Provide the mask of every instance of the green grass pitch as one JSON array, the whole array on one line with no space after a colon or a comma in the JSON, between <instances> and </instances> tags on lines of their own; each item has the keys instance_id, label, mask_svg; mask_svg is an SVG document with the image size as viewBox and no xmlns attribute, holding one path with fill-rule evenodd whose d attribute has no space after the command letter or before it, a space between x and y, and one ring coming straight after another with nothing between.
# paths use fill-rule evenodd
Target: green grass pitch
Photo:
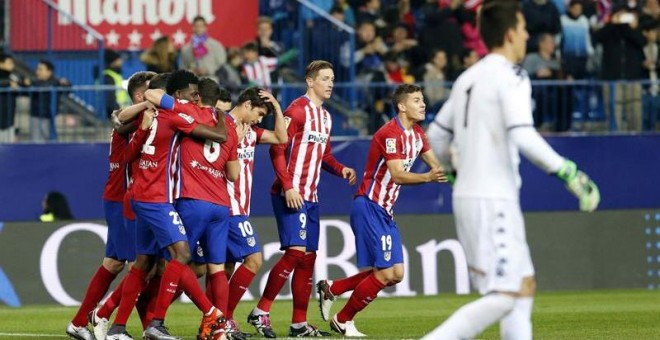
<instances>
[{"instance_id":1,"label":"green grass pitch","mask_svg":"<svg viewBox=\"0 0 660 340\"><path fill-rule=\"evenodd\" d=\"M540 292L535 299L533 322L535 339L660 339L660 292L647 290L599 290L579 292ZM475 299L476 295L464 296L445 294L431 297L395 298L378 299L356 318L356 327L374 339L416 339L432 329L460 306ZM0 306L0 339L63 339L65 328L75 312L75 308L48 306L31 306L17 309ZM190 339L194 339L200 315L193 305L177 303L171 307L166 323L174 334ZM279 301L274 304L271 315L274 331L283 338L287 335L291 313L291 301ZM244 301L239 306L235 315L244 331L253 332L253 328L245 323L245 316L254 305L255 301ZM311 299L308 315L309 322L329 331L328 324L320 319L316 299ZM129 331L136 339L140 338L141 330L136 320L138 315L133 314L129 326ZM478 339L499 339L498 326L492 326ZM340 298L333 307L333 313L340 309L346 301Z\"/></svg>"}]
</instances>

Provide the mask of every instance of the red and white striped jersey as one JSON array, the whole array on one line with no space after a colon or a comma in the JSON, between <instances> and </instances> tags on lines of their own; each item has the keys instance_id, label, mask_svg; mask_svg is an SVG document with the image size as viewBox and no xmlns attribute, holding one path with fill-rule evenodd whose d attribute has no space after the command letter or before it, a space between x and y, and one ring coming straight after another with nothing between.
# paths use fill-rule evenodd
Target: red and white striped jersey
<instances>
[{"instance_id":1,"label":"red and white striped jersey","mask_svg":"<svg viewBox=\"0 0 660 340\"><path fill-rule=\"evenodd\" d=\"M250 212L251 190L253 180L254 162L254 153L255 147L262 135L264 130L255 126L251 126L242 141L239 141L237 150L238 158L241 168L239 177L235 182L227 181L227 190L229 194L231 206L230 207L230 216L238 216L240 215L249 216ZM228 119L234 119L228 112L227 114Z\"/></svg>"},{"instance_id":2,"label":"red and white striped jersey","mask_svg":"<svg viewBox=\"0 0 660 340\"><path fill-rule=\"evenodd\" d=\"M259 56L258 60L253 63L245 63L243 66L243 72L248 81L254 83L255 85L263 88L269 90L272 83L271 80L271 72L275 70L278 63L278 59L271 57Z\"/></svg>"},{"instance_id":3,"label":"red and white striped jersey","mask_svg":"<svg viewBox=\"0 0 660 340\"><path fill-rule=\"evenodd\" d=\"M317 189L320 177L321 165L326 170L340 177L344 166L336 160L331 153L330 136L332 125L332 118L329 112L322 107L317 107L307 96L301 96L292 102L283 114L287 125L288 142L284 144L278 144L271 146L270 155L277 178L271 190L271 194L281 194L292 188L296 188L305 201L318 202Z\"/></svg>"},{"instance_id":4,"label":"red and white striped jersey","mask_svg":"<svg viewBox=\"0 0 660 340\"><path fill-rule=\"evenodd\" d=\"M403 161L404 171L409 172L417 157L430 149L423 130L419 125L415 124L411 130L406 130L401 124L400 120L396 117L379 129L373 137L371 142L362 182L356 196L365 196L375 202L393 216L393 206L399 196L400 185L395 184L386 163L387 161L399 159Z\"/></svg>"}]
</instances>

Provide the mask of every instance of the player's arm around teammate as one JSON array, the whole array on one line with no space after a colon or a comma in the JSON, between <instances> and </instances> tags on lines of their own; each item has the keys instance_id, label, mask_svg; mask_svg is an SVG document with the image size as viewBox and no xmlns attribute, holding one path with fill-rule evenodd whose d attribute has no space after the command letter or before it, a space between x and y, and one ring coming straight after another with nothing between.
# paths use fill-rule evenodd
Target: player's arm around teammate
<instances>
[{"instance_id":1,"label":"player's arm around teammate","mask_svg":"<svg viewBox=\"0 0 660 340\"><path fill-rule=\"evenodd\" d=\"M203 124L198 124L190 134L199 138L208 139L220 143L224 143L227 139L227 133L224 119L218 119L217 125L214 128ZM170 96L161 89L150 89L145 92L145 99L157 106L167 110L170 110L174 108L175 101L178 95ZM181 91L177 89L177 93ZM191 111L189 114L193 114Z\"/></svg>"}]
</instances>

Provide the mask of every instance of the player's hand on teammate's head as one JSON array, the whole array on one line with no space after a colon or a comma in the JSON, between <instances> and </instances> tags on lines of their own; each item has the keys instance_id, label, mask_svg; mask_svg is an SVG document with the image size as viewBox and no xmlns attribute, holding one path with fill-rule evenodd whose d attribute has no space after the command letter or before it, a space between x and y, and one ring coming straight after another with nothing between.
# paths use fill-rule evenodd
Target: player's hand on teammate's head
<instances>
[{"instance_id":1,"label":"player's hand on teammate's head","mask_svg":"<svg viewBox=\"0 0 660 340\"><path fill-rule=\"evenodd\" d=\"M430 170L427 174L429 178L429 182L447 182L447 178L442 168L441 167L437 167Z\"/></svg>"},{"instance_id":2,"label":"player's hand on teammate's head","mask_svg":"<svg viewBox=\"0 0 660 340\"><path fill-rule=\"evenodd\" d=\"M143 112L143 118L141 124L141 129L143 130L147 130L150 128L155 116L155 112L156 112L155 108L153 109L148 109Z\"/></svg>"},{"instance_id":3,"label":"player's hand on teammate's head","mask_svg":"<svg viewBox=\"0 0 660 340\"><path fill-rule=\"evenodd\" d=\"M356 171L353 169L348 167L344 167L342 171L342 177L345 179L347 179L350 185L354 185L356 183L357 177Z\"/></svg>"},{"instance_id":4,"label":"player's hand on teammate's head","mask_svg":"<svg viewBox=\"0 0 660 340\"><path fill-rule=\"evenodd\" d=\"M288 190L285 193L285 197L286 203L288 208L296 210L300 210L302 207L304 203L302 197L298 192L296 189L293 188Z\"/></svg>"}]
</instances>

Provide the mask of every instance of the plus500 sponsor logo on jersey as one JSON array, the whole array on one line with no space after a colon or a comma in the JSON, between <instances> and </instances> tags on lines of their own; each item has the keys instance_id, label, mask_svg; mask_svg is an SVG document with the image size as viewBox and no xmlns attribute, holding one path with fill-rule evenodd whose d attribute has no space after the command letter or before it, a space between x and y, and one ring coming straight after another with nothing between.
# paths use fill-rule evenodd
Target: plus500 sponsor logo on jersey
<instances>
[{"instance_id":1,"label":"plus500 sponsor logo on jersey","mask_svg":"<svg viewBox=\"0 0 660 340\"><path fill-rule=\"evenodd\" d=\"M254 147L248 147L244 148L239 148L238 151L238 159L241 160L250 160L254 159Z\"/></svg>"},{"instance_id":2,"label":"plus500 sponsor logo on jersey","mask_svg":"<svg viewBox=\"0 0 660 340\"><path fill-rule=\"evenodd\" d=\"M308 133L306 140L306 142L311 143L313 143L326 144L329 136L326 134L321 133L313 131L312 131Z\"/></svg>"}]
</instances>

